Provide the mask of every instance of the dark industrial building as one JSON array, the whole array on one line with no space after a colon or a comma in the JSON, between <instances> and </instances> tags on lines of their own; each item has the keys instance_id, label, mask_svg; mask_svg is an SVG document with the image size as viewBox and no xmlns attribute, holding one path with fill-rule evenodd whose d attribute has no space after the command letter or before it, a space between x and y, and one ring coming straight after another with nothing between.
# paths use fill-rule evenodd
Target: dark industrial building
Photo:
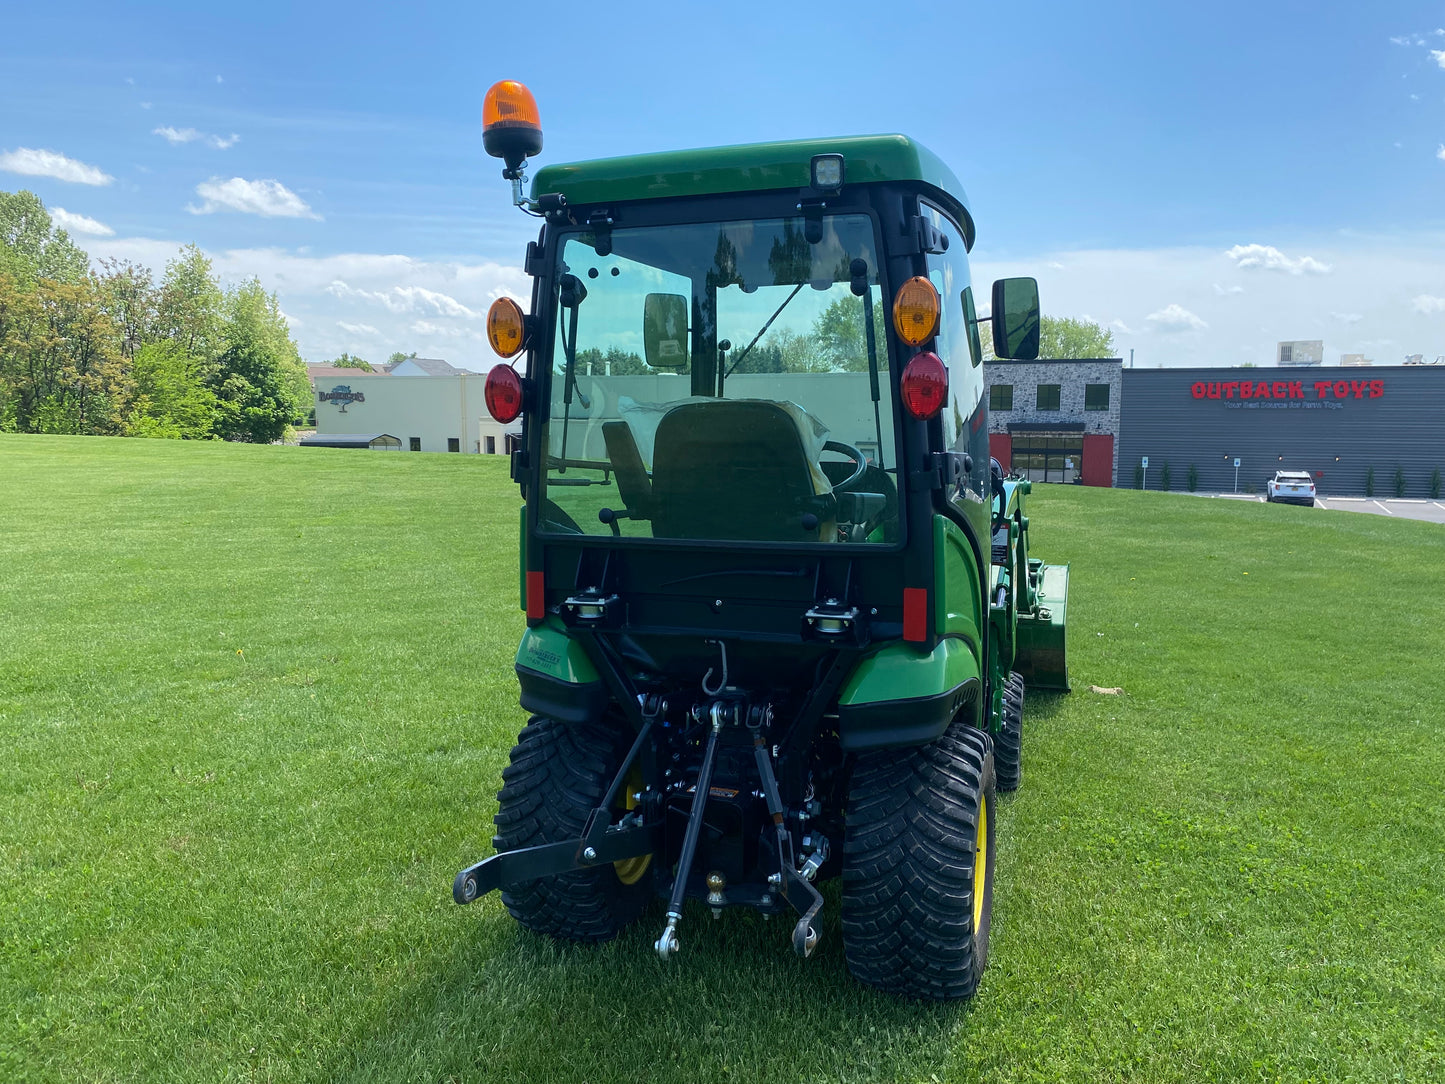
<instances>
[{"instance_id":1,"label":"dark industrial building","mask_svg":"<svg viewBox=\"0 0 1445 1084\"><path fill-rule=\"evenodd\" d=\"M1311 471L1321 496L1365 494L1372 472L1374 494L1396 496L1396 471L1401 472L1406 497L1428 497L1435 470L1445 474L1445 366L1408 366L1124 370L1117 485L1134 488L1143 474L1148 489L1162 488L1164 466L1168 463L1171 489L1185 490L1190 466L1197 471L1197 489L1232 492L1236 483L1235 459L1239 459L1238 491L1263 493L1266 481L1279 469Z\"/></svg>"},{"instance_id":2,"label":"dark industrial building","mask_svg":"<svg viewBox=\"0 0 1445 1084\"><path fill-rule=\"evenodd\" d=\"M1405 497L1436 497L1435 471L1445 475L1445 365L1166 369L1123 369L1119 358L988 363L991 453L1011 473L1037 481L1155 489L1168 488L1186 491L1193 467L1195 488L1203 491L1259 493L1277 469L1306 470L1314 475L1320 496L1395 495L1402 481Z\"/></svg>"}]
</instances>

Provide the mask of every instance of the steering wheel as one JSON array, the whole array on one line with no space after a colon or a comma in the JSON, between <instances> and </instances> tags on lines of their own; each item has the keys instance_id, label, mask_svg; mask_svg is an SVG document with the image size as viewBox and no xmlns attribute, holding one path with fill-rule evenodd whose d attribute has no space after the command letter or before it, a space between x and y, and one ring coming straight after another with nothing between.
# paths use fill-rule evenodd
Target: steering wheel
<instances>
[{"instance_id":1,"label":"steering wheel","mask_svg":"<svg viewBox=\"0 0 1445 1084\"><path fill-rule=\"evenodd\" d=\"M851 459L854 464L854 470L846 479L832 486L832 491L836 493L848 491L859 482L866 470L868 465L867 459L859 449L843 442L830 440L823 445L823 451L839 453Z\"/></svg>"}]
</instances>

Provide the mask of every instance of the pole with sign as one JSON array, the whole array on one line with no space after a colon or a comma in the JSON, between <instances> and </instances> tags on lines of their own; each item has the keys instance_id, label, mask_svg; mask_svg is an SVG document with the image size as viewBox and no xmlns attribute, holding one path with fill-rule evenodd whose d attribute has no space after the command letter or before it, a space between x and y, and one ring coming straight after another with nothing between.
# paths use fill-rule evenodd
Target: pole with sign
<instances>
[{"instance_id":1,"label":"pole with sign","mask_svg":"<svg viewBox=\"0 0 1445 1084\"><path fill-rule=\"evenodd\" d=\"M1141 457L1142 479L1142 488L1147 490L1147 471L1149 463L1148 456Z\"/></svg>"},{"instance_id":2,"label":"pole with sign","mask_svg":"<svg viewBox=\"0 0 1445 1084\"><path fill-rule=\"evenodd\" d=\"M1240 457L1235 457L1233 463L1235 471L1234 492L1236 495L1238 492L1238 474L1241 462Z\"/></svg>"}]
</instances>

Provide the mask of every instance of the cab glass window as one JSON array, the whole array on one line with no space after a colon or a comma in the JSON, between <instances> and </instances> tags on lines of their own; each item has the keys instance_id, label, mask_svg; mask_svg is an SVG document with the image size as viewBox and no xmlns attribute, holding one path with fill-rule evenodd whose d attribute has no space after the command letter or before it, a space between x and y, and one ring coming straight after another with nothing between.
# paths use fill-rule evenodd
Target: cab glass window
<instances>
[{"instance_id":1,"label":"cab glass window","mask_svg":"<svg viewBox=\"0 0 1445 1084\"><path fill-rule=\"evenodd\" d=\"M544 442L546 461L538 527L545 532L652 538L879 545L898 541L899 485L884 304L874 223L868 215L846 214L615 229L603 238L579 230L558 239L554 300L555 318Z\"/></svg>"}]
</instances>

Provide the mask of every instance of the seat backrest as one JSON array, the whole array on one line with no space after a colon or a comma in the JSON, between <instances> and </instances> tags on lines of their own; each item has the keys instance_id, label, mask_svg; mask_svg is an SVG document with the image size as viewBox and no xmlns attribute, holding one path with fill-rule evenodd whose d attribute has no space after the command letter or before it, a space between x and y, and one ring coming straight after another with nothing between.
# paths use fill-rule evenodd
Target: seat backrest
<instances>
[{"instance_id":1,"label":"seat backrest","mask_svg":"<svg viewBox=\"0 0 1445 1084\"><path fill-rule=\"evenodd\" d=\"M602 424L602 432L609 459L617 481L618 493L627 509L632 512L634 519L650 519L652 507L652 487L631 428L625 421L613 421Z\"/></svg>"},{"instance_id":2,"label":"seat backrest","mask_svg":"<svg viewBox=\"0 0 1445 1084\"><path fill-rule=\"evenodd\" d=\"M834 497L816 492L813 471L795 418L779 404L756 400L718 401L677 405L662 418L656 433L652 481L653 537L801 542L815 541L832 526Z\"/></svg>"}]
</instances>

